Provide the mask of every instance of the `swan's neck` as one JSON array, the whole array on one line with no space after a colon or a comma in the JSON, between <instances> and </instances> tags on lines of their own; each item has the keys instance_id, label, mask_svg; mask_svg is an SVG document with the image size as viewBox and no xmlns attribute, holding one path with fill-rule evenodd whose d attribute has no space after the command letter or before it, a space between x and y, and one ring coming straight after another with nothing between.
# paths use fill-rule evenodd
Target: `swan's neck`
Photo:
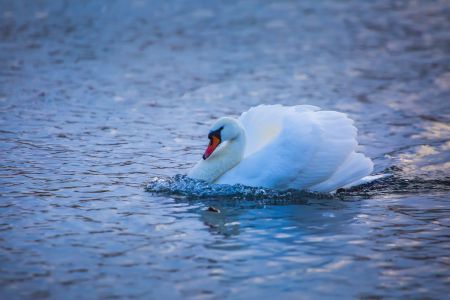
<instances>
[{"instance_id":1,"label":"swan's neck","mask_svg":"<svg viewBox=\"0 0 450 300\"><path fill-rule=\"evenodd\" d=\"M243 156L246 144L245 133L242 128L240 133L237 137L222 144L216 150L208 159L199 161L193 169L187 175L192 178L204 180L211 183L217 180L221 176L240 162Z\"/></svg>"}]
</instances>

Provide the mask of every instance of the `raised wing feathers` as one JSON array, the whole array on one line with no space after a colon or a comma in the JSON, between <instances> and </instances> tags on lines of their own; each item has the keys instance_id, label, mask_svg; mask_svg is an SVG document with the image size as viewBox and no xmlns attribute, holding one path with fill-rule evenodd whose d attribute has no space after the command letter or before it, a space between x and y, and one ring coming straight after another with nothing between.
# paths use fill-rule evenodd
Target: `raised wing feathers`
<instances>
[{"instance_id":1,"label":"raised wing feathers","mask_svg":"<svg viewBox=\"0 0 450 300\"><path fill-rule=\"evenodd\" d=\"M239 164L219 178L218 183L234 184L238 183L246 185L282 189L294 188L325 192L332 191L340 187L351 183L371 173L373 168L371 160L362 154L354 152L357 146L356 136L357 132L352 120L342 113L331 111L320 111L318 107L302 105L291 107L286 107L279 105L261 105L243 113L239 119L246 132L247 146L243 160Z\"/></svg>"}]
</instances>

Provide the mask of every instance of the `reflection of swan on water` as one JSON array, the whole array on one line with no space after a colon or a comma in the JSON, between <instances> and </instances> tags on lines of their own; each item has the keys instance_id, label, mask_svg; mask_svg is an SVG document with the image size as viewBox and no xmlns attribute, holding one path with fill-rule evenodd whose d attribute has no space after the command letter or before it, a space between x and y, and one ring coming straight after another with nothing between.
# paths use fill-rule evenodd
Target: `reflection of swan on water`
<instances>
[{"instance_id":1,"label":"reflection of swan on water","mask_svg":"<svg viewBox=\"0 0 450 300\"><path fill-rule=\"evenodd\" d=\"M292 234L292 238L282 239L286 242L306 235L313 236L324 234L341 233L347 229L349 221L355 217L360 208L357 202L348 202L337 199L333 201L326 201L322 198L315 198L312 193L306 198L302 199L282 201L269 199L260 201L248 200L217 199L211 200L188 200L189 205L195 203L196 208L192 210L199 215L200 219L208 228L209 232L226 236L236 236L243 233L257 236L261 235L274 236L279 233L287 233ZM221 211L218 214L205 208L209 206L213 206ZM185 202L180 199L176 201Z\"/></svg>"}]
</instances>

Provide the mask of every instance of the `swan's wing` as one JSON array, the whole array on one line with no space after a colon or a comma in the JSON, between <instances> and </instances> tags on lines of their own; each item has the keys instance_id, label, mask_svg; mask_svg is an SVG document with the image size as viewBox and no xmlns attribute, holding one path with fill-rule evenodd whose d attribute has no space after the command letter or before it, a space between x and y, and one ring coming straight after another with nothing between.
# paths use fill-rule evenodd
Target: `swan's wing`
<instances>
[{"instance_id":1,"label":"swan's wing","mask_svg":"<svg viewBox=\"0 0 450 300\"><path fill-rule=\"evenodd\" d=\"M295 188L326 192L331 191L324 187L318 187L319 184L331 178L347 160L353 161L354 157L353 155L357 146L356 136L357 132L352 120L348 118L346 114L332 111L319 111L314 113L314 118L320 128L320 136L316 137L320 140L316 151L306 167L301 170L295 180L291 182L290 187ZM336 175L345 183L350 183L353 177L348 171ZM358 166L357 161L352 166Z\"/></svg>"},{"instance_id":2,"label":"swan's wing","mask_svg":"<svg viewBox=\"0 0 450 300\"><path fill-rule=\"evenodd\" d=\"M328 192L340 187L351 183L371 173L373 168L371 160L359 153L354 152L357 146L356 137L357 131L351 120L345 114L331 111L320 111L315 107L306 106L286 107L276 105L274 106L259 106L242 115L240 119L246 130L248 147L247 156L235 167L219 178L218 183L234 184L239 183L251 186L259 186L282 189L291 188ZM273 132L277 132L274 137L270 138Z\"/></svg>"},{"instance_id":3,"label":"swan's wing","mask_svg":"<svg viewBox=\"0 0 450 300\"><path fill-rule=\"evenodd\" d=\"M373 161L360 153L356 153L357 143L356 139L357 135L357 129L353 126L353 121L344 114L336 112L324 111L315 113L323 130L323 136L324 142L308 169L305 169L302 175L298 178L304 182L302 188L322 192L330 192L339 188L357 181L363 177L369 175L373 170ZM320 174L320 180L312 180L313 176L309 175L308 180L304 181L304 175L312 173L316 175Z\"/></svg>"},{"instance_id":4,"label":"swan's wing","mask_svg":"<svg viewBox=\"0 0 450 300\"><path fill-rule=\"evenodd\" d=\"M256 152L274 140L279 134L283 128L283 123L287 114L299 113L304 112L320 110L318 107L307 105L300 105L291 107L287 107L280 105L259 105L243 113L239 118L239 120L245 129L247 142L244 157L246 157Z\"/></svg>"},{"instance_id":5,"label":"swan's wing","mask_svg":"<svg viewBox=\"0 0 450 300\"><path fill-rule=\"evenodd\" d=\"M269 113L256 122L263 122L263 120L270 122L274 121L276 126L281 126L275 138L265 142L265 146L245 157L238 165L220 177L217 183L228 184L234 184L238 183L250 186L259 186L271 188L285 189L290 187L289 184L294 180L301 169L305 167L313 156L319 144L316 138L320 133L320 127L314 122L312 109L300 112L292 107L275 106L275 112L271 117ZM250 122L257 120L249 118L254 116L243 115L243 121L247 134L247 144L250 148L255 147L252 143L261 143L255 136L264 136L263 129L256 124ZM256 113L255 110L248 112ZM274 107L270 105L270 110Z\"/></svg>"}]
</instances>

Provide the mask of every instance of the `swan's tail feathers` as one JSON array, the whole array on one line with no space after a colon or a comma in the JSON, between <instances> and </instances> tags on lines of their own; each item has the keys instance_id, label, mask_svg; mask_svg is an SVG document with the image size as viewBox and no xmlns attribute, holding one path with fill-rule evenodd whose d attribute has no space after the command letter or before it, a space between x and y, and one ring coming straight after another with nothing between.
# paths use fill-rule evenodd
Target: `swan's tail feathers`
<instances>
[{"instance_id":1,"label":"swan's tail feathers","mask_svg":"<svg viewBox=\"0 0 450 300\"><path fill-rule=\"evenodd\" d=\"M336 171L332 176L325 181L308 188L313 191L324 192L330 192L335 190L341 187L346 187L358 182L364 177L372 173L373 169L373 162L367 157L360 153L353 152L347 159Z\"/></svg>"}]
</instances>

